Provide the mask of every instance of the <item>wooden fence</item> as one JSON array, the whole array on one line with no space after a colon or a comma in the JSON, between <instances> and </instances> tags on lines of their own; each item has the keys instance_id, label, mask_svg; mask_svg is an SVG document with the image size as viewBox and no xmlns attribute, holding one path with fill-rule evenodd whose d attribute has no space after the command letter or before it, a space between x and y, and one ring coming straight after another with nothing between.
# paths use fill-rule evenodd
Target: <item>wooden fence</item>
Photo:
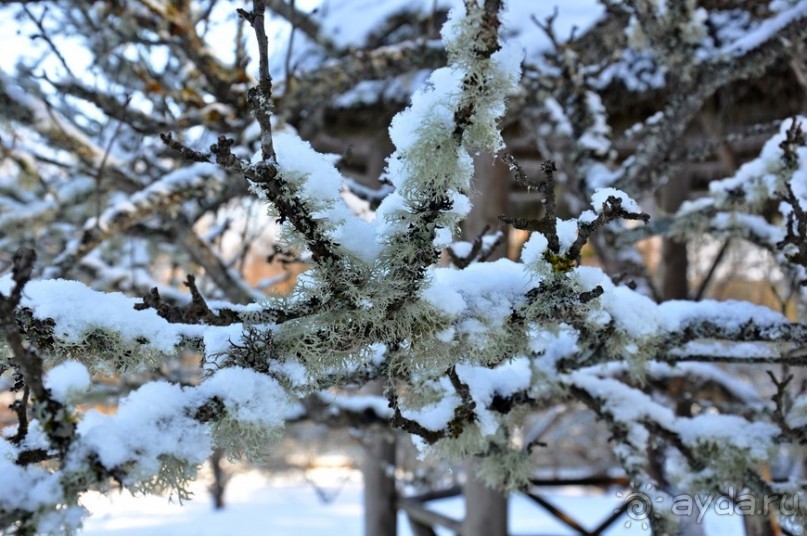
<instances>
[{"instance_id":1,"label":"wooden fence","mask_svg":"<svg viewBox=\"0 0 807 536\"><path fill-rule=\"evenodd\" d=\"M579 534L585 536L593 536L600 535L620 519L630 504L626 501L610 515L592 529L586 529L581 521L553 504L542 496L543 490L561 487L594 487L603 489L614 486L625 488L630 484L626 477L593 476L584 478L530 479L531 487L526 491L521 493L541 508L550 516ZM458 486L442 490L429 492L399 499L398 504L399 509L405 512L410 524L414 536L436 536L436 529L440 527L448 529L458 535L462 534L462 521L427 508L427 502L462 495L462 489ZM551 536L543 534L535 536Z\"/></svg>"}]
</instances>

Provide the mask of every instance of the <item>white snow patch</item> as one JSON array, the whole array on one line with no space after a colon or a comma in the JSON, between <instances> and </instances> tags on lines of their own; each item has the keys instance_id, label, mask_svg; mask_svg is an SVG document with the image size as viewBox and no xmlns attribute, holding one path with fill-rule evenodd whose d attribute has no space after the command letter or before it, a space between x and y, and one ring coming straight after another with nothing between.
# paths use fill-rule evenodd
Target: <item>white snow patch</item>
<instances>
[{"instance_id":1,"label":"white snow patch","mask_svg":"<svg viewBox=\"0 0 807 536\"><path fill-rule=\"evenodd\" d=\"M44 381L44 385L50 392L53 399L61 403L67 403L71 395L83 392L87 390L91 384L91 378L89 373L85 366L78 362L70 360L57 365L47 372Z\"/></svg>"}]
</instances>

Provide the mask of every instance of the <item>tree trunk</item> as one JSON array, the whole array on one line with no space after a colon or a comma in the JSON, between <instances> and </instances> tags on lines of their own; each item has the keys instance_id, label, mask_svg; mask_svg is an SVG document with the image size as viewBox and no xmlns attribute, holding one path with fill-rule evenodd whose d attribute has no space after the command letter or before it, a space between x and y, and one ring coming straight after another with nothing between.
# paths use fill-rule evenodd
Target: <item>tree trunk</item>
<instances>
[{"instance_id":1,"label":"tree trunk","mask_svg":"<svg viewBox=\"0 0 807 536\"><path fill-rule=\"evenodd\" d=\"M397 536L397 495L395 482L396 450L395 433L391 430L382 430L372 429L367 432L365 447L365 454L362 466L364 485L364 535L369 536ZM368 393L379 394L383 393L383 381L374 381L367 389Z\"/></svg>"},{"instance_id":2,"label":"tree trunk","mask_svg":"<svg viewBox=\"0 0 807 536\"><path fill-rule=\"evenodd\" d=\"M764 515L747 515L742 517L743 524L746 536L778 536L782 533L778 528L774 526L771 517Z\"/></svg>"}]
</instances>

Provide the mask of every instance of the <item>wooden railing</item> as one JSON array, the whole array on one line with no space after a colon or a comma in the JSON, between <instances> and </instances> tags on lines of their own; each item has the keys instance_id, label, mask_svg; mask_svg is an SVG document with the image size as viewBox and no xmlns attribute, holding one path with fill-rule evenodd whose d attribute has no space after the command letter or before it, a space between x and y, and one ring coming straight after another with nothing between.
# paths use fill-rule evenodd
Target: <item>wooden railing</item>
<instances>
[{"instance_id":1,"label":"wooden railing","mask_svg":"<svg viewBox=\"0 0 807 536\"><path fill-rule=\"evenodd\" d=\"M612 486L628 487L629 483L626 477L594 476L583 478L530 479L530 489L521 493L543 509L552 517L583 536L595 536L601 534L619 520L628 507L628 503L624 503L593 529L586 529L580 520L547 501L536 488L579 487L589 487L606 488ZM413 536L436 536L436 529L440 527L448 529L458 535L462 534L462 521L427 508L427 502L462 495L462 489L457 486L443 490L431 491L420 495L401 498L398 502L399 509L405 512L410 524Z\"/></svg>"}]
</instances>

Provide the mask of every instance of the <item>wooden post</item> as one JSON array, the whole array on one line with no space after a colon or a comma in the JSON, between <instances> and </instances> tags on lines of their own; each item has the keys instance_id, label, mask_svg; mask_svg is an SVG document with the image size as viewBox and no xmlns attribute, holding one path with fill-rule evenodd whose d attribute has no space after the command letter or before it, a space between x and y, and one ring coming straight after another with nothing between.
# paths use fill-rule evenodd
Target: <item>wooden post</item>
<instances>
[{"instance_id":1,"label":"wooden post","mask_svg":"<svg viewBox=\"0 0 807 536\"><path fill-rule=\"evenodd\" d=\"M662 278L661 289L661 296L663 300L688 299L689 295L688 284L688 267L687 246L686 242L664 237L662 245L662 257L660 269ZM683 201L687 199L690 188L690 180L686 172L670 178L670 182L661 189L661 206L667 213L673 213L677 211Z\"/></svg>"},{"instance_id":2,"label":"wooden post","mask_svg":"<svg viewBox=\"0 0 807 536\"><path fill-rule=\"evenodd\" d=\"M222 466L222 462L224 457L224 451L217 447L210 456L209 461L213 474L214 479L209 489L213 499L215 509L218 510L224 509L225 505L224 500L224 493L228 478Z\"/></svg>"},{"instance_id":3,"label":"wooden post","mask_svg":"<svg viewBox=\"0 0 807 536\"><path fill-rule=\"evenodd\" d=\"M364 535L369 536L397 536L397 494L395 482L396 452L396 441L393 430L371 429L366 437L365 454L362 466L364 485ZM368 393L379 394L383 393L383 381L375 381L366 388Z\"/></svg>"},{"instance_id":4,"label":"wooden post","mask_svg":"<svg viewBox=\"0 0 807 536\"><path fill-rule=\"evenodd\" d=\"M502 225L497 216L508 214L509 198L512 180L507 165L486 152L474 157L475 177L473 188L473 208L463 223L464 240L473 241L487 226L493 233ZM493 260L505 256L507 251L507 236L489 259Z\"/></svg>"},{"instance_id":5,"label":"wooden post","mask_svg":"<svg viewBox=\"0 0 807 536\"><path fill-rule=\"evenodd\" d=\"M477 461L471 460L466 463L467 480L464 488L466 511L463 526L462 536L507 536L508 520L508 502L506 494L489 487L475 477Z\"/></svg>"},{"instance_id":6,"label":"wooden post","mask_svg":"<svg viewBox=\"0 0 807 536\"><path fill-rule=\"evenodd\" d=\"M473 208L464 223L465 240L473 240L489 224L494 231L498 226L498 216L507 213L511 180L507 166L488 153L483 153L475 157L475 175ZM464 489L466 512L462 532L462 536L507 536L508 512L507 495L489 487L476 478L476 462L470 459L466 464L467 479ZM492 260L503 256L506 252L506 242L489 258Z\"/></svg>"}]
</instances>

